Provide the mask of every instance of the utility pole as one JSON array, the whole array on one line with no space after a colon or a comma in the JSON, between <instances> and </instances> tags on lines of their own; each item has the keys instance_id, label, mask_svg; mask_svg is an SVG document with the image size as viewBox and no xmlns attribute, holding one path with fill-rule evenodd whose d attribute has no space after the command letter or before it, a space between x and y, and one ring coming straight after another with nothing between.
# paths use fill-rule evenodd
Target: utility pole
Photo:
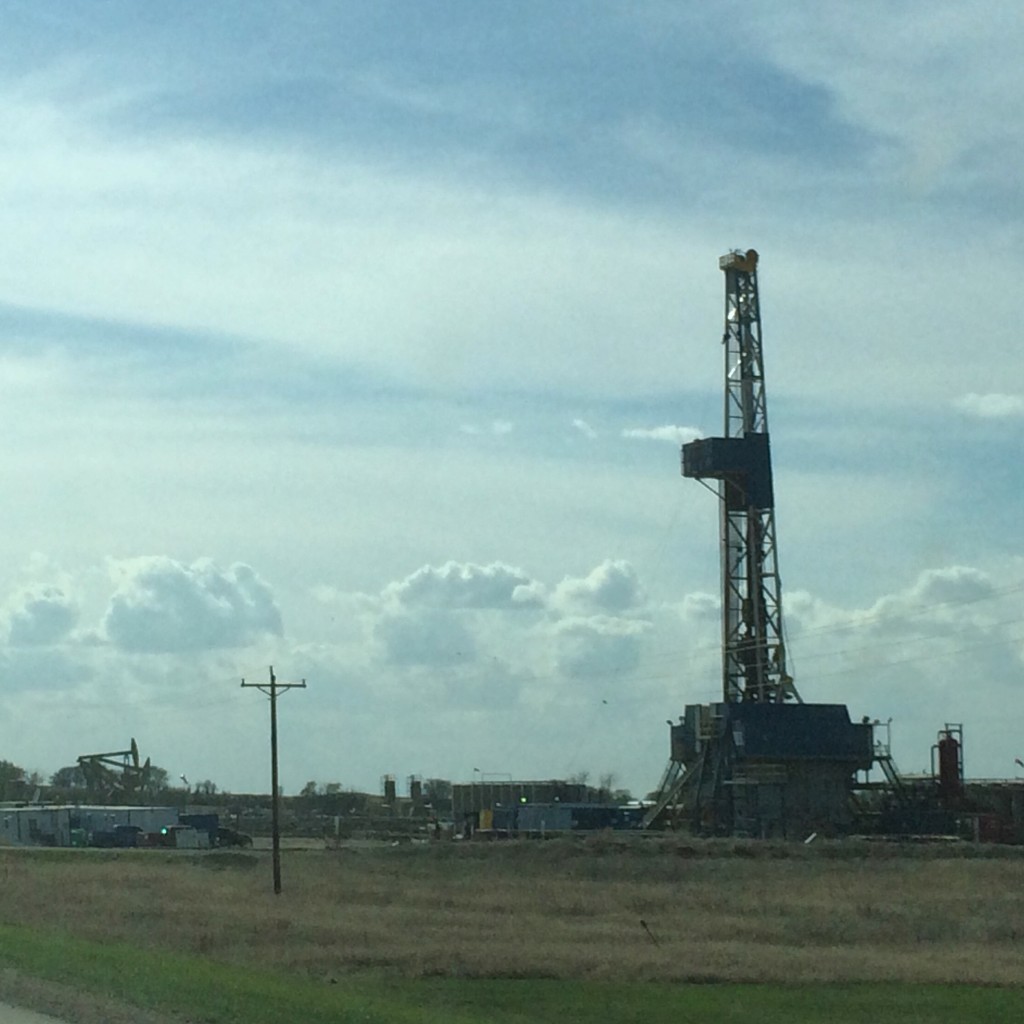
<instances>
[{"instance_id":1,"label":"utility pole","mask_svg":"<svg viewBox=\"0 0 1024 1024\"><path fill-rule=\"evenodd\" d=\"M269 696L271 725L270 732L271 745L272 807L272 854L274 891L277 896L281 893L279 801L277 734L277 719L276 704L278 692L294 688L306 688L305 679L298 683L278 683L272 665L269 670L269 685L254 683L246 683L243 677L241 687L255 687Z\"/></svg>"}]
</instances>

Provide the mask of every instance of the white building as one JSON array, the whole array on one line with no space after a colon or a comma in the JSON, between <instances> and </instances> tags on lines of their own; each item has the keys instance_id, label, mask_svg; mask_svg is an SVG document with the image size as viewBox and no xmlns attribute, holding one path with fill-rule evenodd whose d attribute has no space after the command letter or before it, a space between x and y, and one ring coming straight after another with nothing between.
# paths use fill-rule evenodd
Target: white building
<instances>
[{"instance_id":1,"label":"white building","mask_svg":"<svg viewBox=\"0 0 1024 1024\"><path fill-rule=\"evenodd\" d=\"M59 805L0 805L0 843L15 845L40 845L64 847L87 844L97 833L112 834L117 826L133 826L145 833L158 833L179 824L178 809L170 807L140 807Z\"/></svg>"}]
</instances>

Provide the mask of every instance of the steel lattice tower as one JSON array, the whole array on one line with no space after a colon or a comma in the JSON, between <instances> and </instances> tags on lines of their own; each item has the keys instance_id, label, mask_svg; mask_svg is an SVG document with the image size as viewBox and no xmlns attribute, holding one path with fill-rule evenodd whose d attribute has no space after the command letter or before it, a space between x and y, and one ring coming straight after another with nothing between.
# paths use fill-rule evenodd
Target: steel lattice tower
<instances>
[{"instance_id":1,"label":"steel lattice tower","mask_svg":"<svg viewBox=\"0 0 1024 1024\"><path fill-rule=\"evenodd\" d=\"M725 382L724 437L702 439L683 446L683 475L702 480L719 480L722 596L723 699L727 702L780 702L800 698L786 670L774 514L774 502L761 338L761 324L757 278L757 252L730 252L719 260L725 275Z\"/></svg>"},{"instance_id":2,"label":"steel lattice tower","mask_svg":"<svg viewBox=\"0 0 1024 1024\"><path fill-rule=\"evenodd\" d=\"M699 439L682 447L682 475L705 482L718 481L722 598L723 702L687 705L676 723L670 720L670 757L654 801L642 818L646 829L664 820L688 824L694 834L796 838L818 833L845 834L855 825L850 801L855 773L871 768L874 757L871 723L852 724L845 705L803 703L786 670L774 512L774 499L762 351L756 251L727 253L718 264L725 274L725 377L724 436Z\"/></svg>"}]
</instances>

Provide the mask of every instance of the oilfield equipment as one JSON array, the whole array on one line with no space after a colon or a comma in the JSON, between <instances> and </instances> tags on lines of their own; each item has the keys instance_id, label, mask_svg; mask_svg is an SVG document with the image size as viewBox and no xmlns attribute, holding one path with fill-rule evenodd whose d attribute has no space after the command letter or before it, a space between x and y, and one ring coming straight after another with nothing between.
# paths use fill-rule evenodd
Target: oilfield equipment
<instances>
[{"instance_id":1,"label":"oilfield equipment","mask_svg":"<svg viewBox=\"0 0 1024 1024\"><path fill-rule=\"evenodd\" d=\"M718 263L725 276L724 381L724 436L697 439L682 446L682 475L714 490L719 501L722 629L722 701L686 707L676 723L670 722L670 756L654 801L643 817L643 827L688 827L694 834L797 839L868 832L895 835L939 834L1013 842L1024 842L1024 785L1012 780L970 783L964 779L962 726L948 724L936 740L931 773L911 778L900 774L876 720L851 721L846 705L805 703L786 667L757 272L759 254L753 250L727 252ZM869 772L877 766L883 779L870 781Z\"/></svg>"},{"instance_id":2,"label":"oilfield equipment","mask_svg":"<svg viewBox=\"0 0 1024 1024\"><path fill-rule=\"evenodd\" d=\"M133 803L144 790L150 781L151 767L150 757L140 764L139 748L133 737L127 750L82 755L77 758L78 765L82 772L90 799L107 803Z\"/></svg>"},{"instance_id":3,"label":"oilfield equipment","mask_svg":"<svg viewBox=\"0 0 1024 1024\"><path fill-rule=\"evenodd\" d=\"M694 440L682 447L682 476L704 483L716 480L720 514L722 638L722 699L719 703L687 706L677 724L670 723L670 756L654 803L644 816L644 827L673 822L703 834L790 837L850 831L853 824L851 793L856 772L873 766L872 725L852 723L845 705L804 703L786 666L757 272L758 253L754 250L727 252L718 263L725 276L724 381L724 436Z\"/></svg>"},{"instance_id":4,"label":"oilfield equipment","mask_svg":"<svg viewBox=\"0 0 1024 1024\"><path fill-rule=\"evenodd\" d=\"M787 668L758 284L758 252L731 250L718 260L725 279L724 356L724 422L722 435L694 440L681 446L681 475L706 487L718 498L721 614L721 700L687 706L669 726L669 758L656 792L645 802L614 803L608 790L566 780L523 780L474 768L473 782L456 783L409 774L406 796L399 795L396 775L381 775L379 796L345 791L331 783L325 793L283 801L291 835L322 834L337 841L370 838L537 836L616 829L641 834L668 827L696 835L790 840L862 834L896 837L941 836L992 842L1024 843L1024 779L970 780L965 776L963 725L948 722L935 738L930 773L901 775L892 756L890 723L867 717L852 721L846 704L805 702ZM127 750L79 756L88 806L40 805L36 802L8 805L0 821L0 840L59 845L237 845L252 841L247 833L221 825L217 813L180 814L173 808L131 807L151 789L156 772L133 738ZM278 852L280 788L277 775L275 698L279 692L305 683L279 684L271 667L269 686L244 682L270 695L272 790L269 828L273 839L276 893L280 891ZM234 822L262 835L268 830L265 797L232 797Z\"/></svg>"},{"instance_id":5,"label":"oilfield equipment","mask_svg":"<svg viewBox=\"0 0 1024 1024\"><path fill-rule=\"evenodd\" d=\"M598 792L564 783L479 779L453 787L453 818L466 834L537 835L555 831L684 829L695 835L789 839L860 834L956 837L1024 843L1024 779L969 783L964 777L962 726L947 724L935 743L931 773L901 776L891 755L889 725L869 718L852 721L846 704L805 702L787 670L757 272L759 256L754 249L726 253L718 263L725 276L724 377L724 426L722 436L694 440L681 447L682 475L711 489L718 499L722 622L721 701L687 706L670 728L669 759L653 801L639 808L604 805Z\"/></svg>"}]
</instances>

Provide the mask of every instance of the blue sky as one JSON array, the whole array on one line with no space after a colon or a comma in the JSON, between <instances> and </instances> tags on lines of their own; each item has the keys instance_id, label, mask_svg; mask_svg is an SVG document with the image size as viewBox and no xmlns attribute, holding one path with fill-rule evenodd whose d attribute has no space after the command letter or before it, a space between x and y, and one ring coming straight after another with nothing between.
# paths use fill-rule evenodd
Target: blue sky
<instances>
[{"instance_id":1,"label":"blue sky","mask_svg":"<svg viewBox=\"0 0 1024 1024\"><path fill-rule=\"evenodd\" d=\"M721 431L722 252L758 248L784 603L792 667L805 700L846 701L854 714L893 719L897 761L918 770L945 721L963 722L970 775L1014 775L1024 648L1021 456L1024 404L1016 299L1022 264L1020 15L1011 3L990 4L983 19L951 2L892 5L588 3L7 3L0 35L0 417L6 517L0 536L0 658L7 695L1 756L47 774L91 750L120 749L129 736L167 770L237 791L266 789L266 706L239 678L308 678L282 711L282 780L290 792L312 779L375 790L383 773L470 778L474 769L532 777L609 773L639 794L655 786L667 756L664 720L719 694L716 507L703 487L679 479L678 442Z\"/></svg>"}]
</instances>

